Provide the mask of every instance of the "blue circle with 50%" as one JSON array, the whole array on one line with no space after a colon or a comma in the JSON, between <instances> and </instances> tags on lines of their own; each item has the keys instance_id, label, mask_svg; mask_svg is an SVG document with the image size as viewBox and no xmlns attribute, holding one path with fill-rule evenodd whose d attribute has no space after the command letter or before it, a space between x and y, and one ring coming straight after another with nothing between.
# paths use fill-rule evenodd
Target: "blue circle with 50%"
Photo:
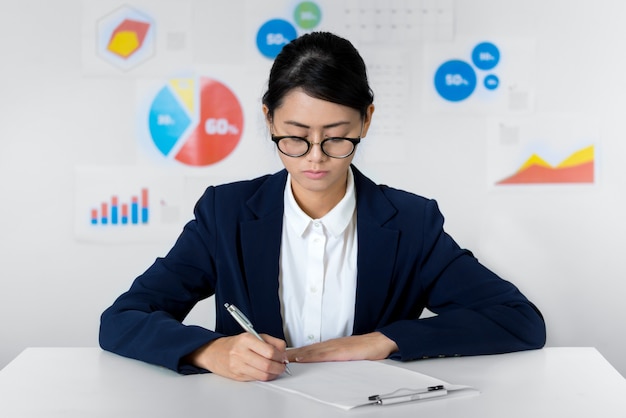
<instances>
[{"instance_id":1,"label":"blue circle with 50%","mask_svg":"<svg viewBox=\"0 0 626 418\"><path fill-rule=\"evenodd\" d=\"M297 37L297 32L294 26L288 21L280 19L272 19L263 24L257 33L257 39L256 37L257 46L262 55L273 59L279 54L283 47L285 45Z\"/></svg>"},{"instance_id":2,"label":"blue circle with 50%","mask_svg":"<svg viewBox=\"0 0 626 418\"><path fill-rule=\"evenodd\" d=\"M471 65L464 61L460 60L449 60L441 65L436 72L434 80L435 87L440 96L447 100L455 102L461 101L469 97L473 92L476 86L477 79L476 74Z\"/></svg>"},{"instance_id":3,"label":"blue circle with 50%","mask_svg":"<svg viewBox=\"0 0 626 418\"><path fill-rule=\"evenodd\" d=\"M472 60L475 66L481 70L490 70L494 68L498 65L500 58L500 52L498 48L492 43L488 42L482 42L475 47L472 52Z\"/></svg>"},{"instance_id":4,"label":"blue circle with 50%","mask_svg":"<svg viewBox=\"0 0 626 418\"><path fill-rule=\"evenodd\" d=\"M488 74L484 79L483 83L486 89L490 90L494 90L498 88L499 84L499 79L496 75L492 74Z\"/></svg>"}]
</instances>

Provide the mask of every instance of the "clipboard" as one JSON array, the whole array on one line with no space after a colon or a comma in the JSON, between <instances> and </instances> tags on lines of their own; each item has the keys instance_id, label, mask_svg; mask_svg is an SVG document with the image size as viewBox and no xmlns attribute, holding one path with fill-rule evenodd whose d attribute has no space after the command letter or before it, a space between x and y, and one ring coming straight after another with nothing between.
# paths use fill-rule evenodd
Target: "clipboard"
<instances>
[{"instance_id":1,"label":"clipboard","mask_svg":"<svg viewBox=\"0 0 626 418\"><path fill-rule=\"evenodd\" d=\"M262 386L291 393L346 410L373 405L382 406L403 403L418 403L423 401L479 394L479 391L469 386L455 385L430 376L380 361L364 361L357 361L314 363L290 363L292 376L284 375L273 381L256 383Z\"/></svg>"}]
</instances>

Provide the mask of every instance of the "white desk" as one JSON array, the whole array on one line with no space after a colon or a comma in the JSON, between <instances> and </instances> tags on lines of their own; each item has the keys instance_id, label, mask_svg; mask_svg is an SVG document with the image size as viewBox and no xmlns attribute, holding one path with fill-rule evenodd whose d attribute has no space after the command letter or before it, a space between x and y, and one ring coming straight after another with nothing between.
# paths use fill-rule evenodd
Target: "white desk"
<instances>
[{"instance_id":1,"label":"white desk","mask_svg":"<svg viewBox=\"0 0 626 418\"><path fill-rule=\"evenodd\" d=\"M215 375L182 376L168 370L104 352L97 348L28 348L0 372L0 418L54 417L73 418L105 417L110 418L145 418L239 417L250 416L261 418L272 417L324 418L352 416L454 418L521 417L525 418L560 417L626 417L626 380L593 348L547 348L542 350L502 355L424 360L403 364L403 366L452 383L469 385L481 390L481 395L388 406L372 406L346 411L295 395L284 393L252 383L234 382Z\"/></svg>"}]
</instances>

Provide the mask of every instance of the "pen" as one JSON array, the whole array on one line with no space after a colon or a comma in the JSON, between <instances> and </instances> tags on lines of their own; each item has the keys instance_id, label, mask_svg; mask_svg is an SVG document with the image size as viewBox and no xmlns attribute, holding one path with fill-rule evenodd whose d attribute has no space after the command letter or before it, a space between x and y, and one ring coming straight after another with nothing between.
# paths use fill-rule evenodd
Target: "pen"
<instances>
[{"instance_id":1,"label":"pen","mask_svg":"<svg viewBox=\"0 0 626 418\"><path fill-rule=\"evenodd\" d=\"M255 336L258 340L264 341L260 335L255 331L253 325L245 315L235 306L226 302L224 305L227 310L231 315L239 324L245 331L250 333ZM287 360L285 363L285 370L287 374L291 375L291 372L287 364L288 362Z\"/></svg>"},{"instance_id":2,"label":"pen","mask_svg":"<svg viewBox=\"0 0 626 418\"><path fill-rule=\"evenodd\" d=\"M442 396L447 395L448 392L443 385L438 385L429 387L423 390L403 395L392 396L384 395L372 395L367 399L374 402L379 405L386 405L399 403L419 400Z\"/></svg>"}]
</instances>

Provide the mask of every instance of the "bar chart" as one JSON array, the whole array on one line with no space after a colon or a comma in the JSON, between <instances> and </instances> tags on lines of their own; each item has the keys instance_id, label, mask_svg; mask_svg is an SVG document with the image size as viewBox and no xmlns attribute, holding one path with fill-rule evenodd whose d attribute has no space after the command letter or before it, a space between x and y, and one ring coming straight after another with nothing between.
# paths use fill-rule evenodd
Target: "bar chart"
<instances>
[{"instance_id":1,"label":"bar chart","mask_svg":"<svg viewBox=\"0 0 626 418\"><path fill-rule=\"evenodd\" d=\"M122 203L118 195L112 195L110 200L101 202L98 206L91 209L91 225L133 225L148 224L150 218L149 195L148 188L141 188L140 192L131 196L129 201Z\"/></svg>"}]
</instances>

